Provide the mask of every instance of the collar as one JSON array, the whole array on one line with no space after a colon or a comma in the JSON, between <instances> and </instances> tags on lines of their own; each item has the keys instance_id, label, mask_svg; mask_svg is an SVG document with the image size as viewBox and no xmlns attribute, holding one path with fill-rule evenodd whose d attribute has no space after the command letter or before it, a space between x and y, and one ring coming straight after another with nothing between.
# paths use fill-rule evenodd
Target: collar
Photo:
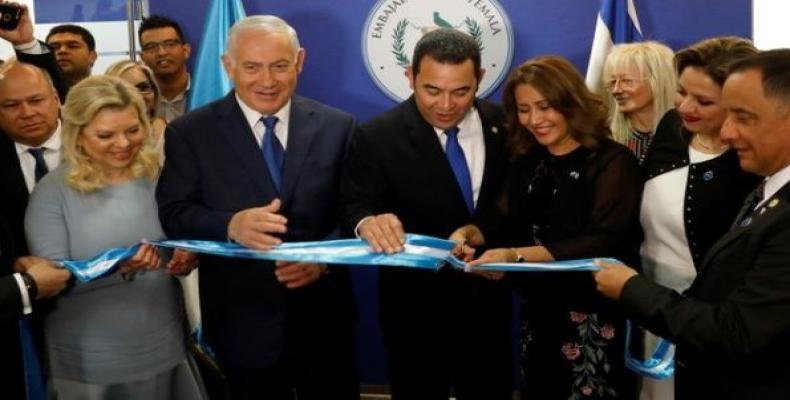
<instances>
[{"instance_id":1,"label":"collar","mask_svg":"<svg viewBox=\"0 0 790 400\"><path fill-rule=\"evenodd\" d=\"M187 84L185 89L171 100L166 99L164 96L159 95L159 100L164 103L175 103L181 101L185 99L187 93L191 88L191 74L188 73L187 80Z\"/></svg>"},{"instance_id":2,"label":"collar","mask_svg":"<svg viewBox=\"0 0 790 400\"><path fill-rule=\"evenodd\" d=\"M263 118L272 115L265 115L251 108L235 93L235 97L249 126L253 127ZM287 103L279 110L275 113L273 115L277 117L279 121L279 124L287 124L289 120L292 100L290 98Z\"/></svg>"},{"instance_id":3,"label":"collar","mask_svg":"<svg viewBox=\"0 0 790 400\"><path fill-rule=\"evenodd\" d=\"M763 199L767 199L771 197L775 194L786 184L790 181L790 165L783 168L772 175L766 178L765 182L764 193Z\"/></svg>"},{"instance_id":4,"label":"collar","mask_svg":"<svg viewBox=\"0 0 790 400\"><path fill-rule=\"evenodd\" d=\"M38 146L31 146L17 142L14 142L17 153L17 156L27 152L30 148L42 148L46 150L55 151L60 151L62 143L61 132L62 125L60 119L58 119L58 123L54 132L45 142Z\"/></svg>"},{"instance_id":5,"label":"collar","mask_svg":"<svg viewBox=\"0 0 790 400\"><path fill-rule=\"evenodd\" d=\"M483 125L476 107L472 106L468 111L463 118L458 124L459 134L458 132L459 137L467 136L480 129L480 127ZM437 135L441 137L444 133L444 130L436 127L433 127Z\"/></svg>"}]
</instances>

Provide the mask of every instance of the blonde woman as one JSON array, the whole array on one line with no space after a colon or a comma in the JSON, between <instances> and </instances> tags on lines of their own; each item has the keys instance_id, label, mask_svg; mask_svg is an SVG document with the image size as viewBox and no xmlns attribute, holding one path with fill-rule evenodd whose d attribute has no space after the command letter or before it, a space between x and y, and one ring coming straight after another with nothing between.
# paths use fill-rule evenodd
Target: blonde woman
<instances>
[{"instance_id":1,"label":"blonde woman","mask_svg":"<svg viewBox=\"0 0 790 400\"><path fill-rule=\"evenodd\" d=\"M664 114L672 108L677 82L673 61L673 51L668 47L656 41L641 42L617 45L608 56L604 65L603 80L605 89L603 96L609 108L609 120L613 138L628 147L641 161L651 141L658 123Z\"/></svg>"},{"instance_id":2,"label":"blonde woman","mask_svg":"<svg viewBox=\"0 0 790 400\"><path fill-rule=\"evenodd\" d=\"M187 355L183 325L183 310L178 283L170 274L187 272L196 265L194 254L176 252L166 268L161 268L165 256L149 245L143 245L135 256L118 273L87 283L77 283L55 300L54 310L45 317L45 330L50 396L60 399L204 399L202 383ZM143 99L133 87L118 78L95 76L83 80L72 88L62 110L64 163L43 178L32 193L25 220L28 243L33 254L52 259L84 259L108 248L133 245L144 238L159 239L163 237L154 197L155 182L159 169L158 158Z\"/></svg>"},{"instance_id":3,"label":"blonde woman","mask_svg":"<svg viewBox=\"0 0 790 400\"><path fill-rule=\"evenodd\" d=\"M163 118L155 116L156 108L161 94L152 72L148 67L143 64L129 60L121 60L109 66L105 73L106 75L118 77L126 81L136 88L144 100L146 107L147 116L151 124L156 142L156 148L161 154L161 165L164 160L164 136L165 128L167 123Z\"/></svg>"}]
</instances>

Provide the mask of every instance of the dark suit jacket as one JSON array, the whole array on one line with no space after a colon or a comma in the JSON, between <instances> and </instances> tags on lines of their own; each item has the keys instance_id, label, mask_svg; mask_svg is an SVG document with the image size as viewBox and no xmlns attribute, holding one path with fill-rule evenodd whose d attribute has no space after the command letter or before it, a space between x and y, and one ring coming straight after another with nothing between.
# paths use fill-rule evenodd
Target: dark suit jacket
<instances>
[{"instance_id":1,"label":"dark suit jacket","mask_svg":"<svg viewBox=\"0 0 790 400\"><path fill-rule=\"evenodd\" d=\"M278 197L268 174L262 153L232 91L226 97L175 120L167 126L166 161L157 189L157 197L162 225L168 237L225 241L227 237L227 228L233 214L244 209L263 206ZM353 303L347 271L336 269L308 287L291 291L276 281L271 262L209 257L202 257L200 267L201 309L206 338L222 358L241 366L263 368L277 362L288 339L284 335L285 319L300 319L323 329L321 321L337 325L353 319ZM350 115L303 97L294 96L292 100L281 195L283 215L288 218L288 232L282 237L286 241L320 240L336 236L339 219L339 184L343 154L356 123Z\"/></svg>"},{"instance_id":2,"label":"dark suit jacket","mask_svg":"<svg viewBox=\"0 0 790 400\"><path fill-rule=\"evenodd\" d=\"M27 255L28 251L24 233L24 216L29 196L13 141L8 138L4 132L0 132L0 219L2 223L0 241L0 285L9 291L0 288L0 298L19 295L15 280L10 276L13 259L19 256ZM16 318L0 321L0 372L0 387L4 388L2 397L10 399L23 398L23 381L18 329ZM20 61L32 64L44 69L49 73L62 102L66 95L67 90L56 62L54 52L50 52L38 55L34 55L16 52ZM13 308L6 314L5 305L1 313L11 317L14 313ZM17 298L14 302L19 301L17 316L21 314L21 300Z\"/></svg>"},{"instance_id":3,"label":"dark suit jacket","mask_svg":"<svg viewBox=\"0 0 790 400\"><path fill-rule=\"evenodd\" d=\"M445 153L434 129L419 113L414 98L411 97L394 108L362 126L352 140L343 183L344 213L344 227L349 234L363 217L383 213L393 213L400 219L406 232L446 238L456 229L472 221ZM504 150L505 130L503 126L503 113L500 107L484 100L477 100L475 104L482 122L486 153L484 174L475 213L479 213L492 205L503 180L507 162L507 155ZM387 303L392 294L401 293L412 298L435 291L435 274L429 271L381 268L379 276L382 288L380 295L381 303ZM478 280L463 278L463 272L444 269L440 275L455 276L449 279L462 286Z\"/></svg>"},{"instance_id":4,"label":"dark suit jacket","mask_svg":"<svg viewBox=\"0 0 790 400\"><path fill-rule=\"evenodd\" d=\"M790 298L790 184L787 184L753 214L750 225L733 227L711 247L691 288L682 295L657 285L640 276L632 278L624 287L621 300L629 312L651 331L677 344L676 363L676 399L788 399L787 383L790 379Z\"/></svg>"}]
</instances>

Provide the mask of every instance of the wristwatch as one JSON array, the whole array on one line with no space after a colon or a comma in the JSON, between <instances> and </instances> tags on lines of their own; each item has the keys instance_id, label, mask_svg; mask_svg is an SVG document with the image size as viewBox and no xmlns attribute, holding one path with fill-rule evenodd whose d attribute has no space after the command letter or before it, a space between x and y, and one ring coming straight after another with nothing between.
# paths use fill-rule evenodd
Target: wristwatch
<instances>
[{"instance_id":1,"label":"wristwatch","mask_svg":"<svg viewBox=\"0 0 790 400\"><path fill-rule=\"evenodd\" d=\"M31 301L36 299L37 293L37 285L34 279L26 272L21 272L20 274L24 283L29 297Z\"/></svg>"},{"instance_id":2,"label":"wristwatch","mask_svg":"<svg viewBox=\"0 0 790 400\"><path fill-rule=\"evenodd\" d=\"M515 253L516 257L515 263L521 263L527 260L520 254L516 248L511 248L511 250Z\"/></svg>"}]
</instances>

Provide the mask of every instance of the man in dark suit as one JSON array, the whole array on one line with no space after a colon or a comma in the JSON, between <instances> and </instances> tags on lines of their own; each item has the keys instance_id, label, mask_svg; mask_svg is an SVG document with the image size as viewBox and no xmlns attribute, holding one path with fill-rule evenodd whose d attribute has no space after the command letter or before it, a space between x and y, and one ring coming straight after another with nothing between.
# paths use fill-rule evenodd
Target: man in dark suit
<instances>
[{"instance_id":1,"label":"man in dark suit","mask_svg":"<svg viewBox=\"0 0 790 400\"><path fill-rule=\"evenodd\" d=\"M285 21L273 16L252 16L239 21L231 30L223 65L237 88L224 98L175 120L167 128L166 161L157 189L161 221L169 238L231 240L256 249L266 250L283 241L319 240L337 237L339 222L339 186L342 158L356 122L350 115L293 93L306 56L294 31ZM301 399L358 399L355 346L353 335L354 307L348 272L313 263L267 262L202 256L200 282L202 318L207 342L216 352L226 374L234 399L292 399L295 393Z\"/></svg>"},{"instance_id":2,"label":"man in dark suit","mask_svg":"<svg viewBox=\"0 0 790 400\"><path fill-rule=\"evenodd\" d=\"M728 112L721 134L726 142L738 151L740 166L745 170L766 177L763 183L748 197L740 214L729 231L712 246L694 282L687 292L680 294L652 282L625 266L603 265L603 270L595 275L600 289L605 295L619 300L630 315L650 330L676 344L676 399L787 399L790 375L790 274L790 49L763 52L734 64L723 87L722 103Z\"/></svg>"},{"instance_id":3,"label":"man in dark suit","mask_svg":"<svg viewBox=\"0 0 790 400\"><path fill-rule=\"evenodd\" d=\"M392 253L403 250L404 232L446 237L492 206L503 176L507 158L504 148L503 113L499 107L475 97L482 75L479 47L469 35L450 29L441 29L424 35L415 47L412 65L406 72L414 94L407 100L361 127L352 140L343 182L344 220L345 227L367 241L375 251ZM379 273L380 321L385 341L393 399L448 399L453 388L458 399L511 399L510 314L510 296L500 283L446 268L436 272L383 267Z\"/></svg>"},{"instance_id":4,"label":"man in dark suit","mask_svg":"<svg viewBox=\"0 0 790 400\"><path fill-rule=\"evenodd\" d=\"M0 385L3 389L3 398L15 399L24 397L18 319L24 309L18 304L29 304L26 313L32 312L29 303L24 303L21 291L14 291L14 285L18 285L21 277L13 268L15 258L28 254L24 233L23 220L29 194L35 182L35 158L26 149L45 147L43 155L50 163L49 168L54 168L60 160L58 115L60 98L65 98L66 89L52 51L44 44L36 40L26 6L22 6L23 13L16 29L8 31L0 30L0 37L14 46L18 60L2 67L3 71L0 81L0 194L0 280L5 289L0 295L4 317L0 319ZM32 281L37 281L35 274L31 273ZM40 312L41 305L33 307ZM40 333L38 329L34 329L34 333Z\"/></svg>"},{"instance_id":5,"label":"man in dark suit","mask_svg":"<svg viewBox=\"0 0 790 400\"><path fill-rule=\"evenodd\" d=\"M34 300L49 298L60 292L66 286L71 274L65 269L56 267L45 259L29 256L14 259L10 233L2 215L0 215L0 268L4 272L0 277L0 336L3 340L0 344L0 383L4 399L15 400L25 399L25 382L19 342L19 333L18 320L24 315L32 312ZM17 271L6 275L4 271Z\"/></svg>"}]
</instances>

